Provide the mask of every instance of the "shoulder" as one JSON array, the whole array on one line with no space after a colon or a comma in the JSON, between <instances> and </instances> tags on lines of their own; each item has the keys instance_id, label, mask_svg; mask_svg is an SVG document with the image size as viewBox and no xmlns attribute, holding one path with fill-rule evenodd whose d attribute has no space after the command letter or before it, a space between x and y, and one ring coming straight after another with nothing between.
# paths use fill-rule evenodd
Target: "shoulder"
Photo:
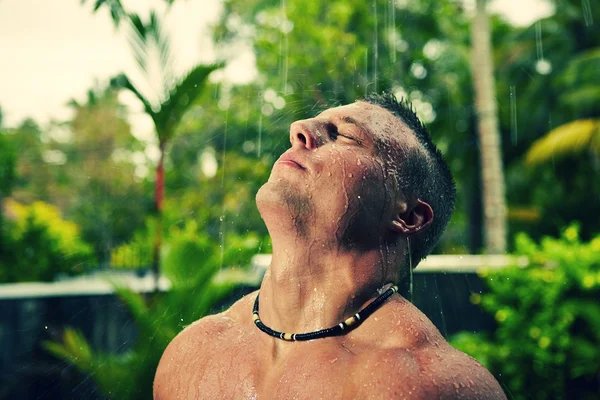
<instances>
[{"instance_id":1,"label":"shoulder","mask_svg":"<svg viewBox=\"0 0 600 400\"><path fill-rule=\"evenodd\" d=\"M418 382L419 391L427 398L453 399L455 398L479 400L506 400L506 396L498 382L490 372L475 359L449 345L443 338L430 341L427 333L422 333L425 338L413 348L389 349L388 354L392 352L395 366L393 374L398 378L407 379L405 368L410 365L410 378Z\"/></svg>"},{"instance_id":2,"label":"shoulder","mask_svg":"<svg viewBox=\"0 0 600 400\"><path fill-rule=\"evenodd\" d=\"M418 309L402 298L395 301L386 322L380 325L388 338L385 346L377 353L391 361L391 380L397 382L405 382L401 389L410 389L406 384L407 379L417 383L417 387L411 386L413 390L422 392L423 398L462 399L491 399L495 400L507 399L499 384L490 372L475 359L449 345L434 324Z\"/></svg>"},{"instance_id":3,"label":"shoulder","mask_svg":"<svg viewBox=\"0 0 600 400\"><path fill-rule=\"evenodd\" d=\"M154 379L154 400L161 400L177 398L176 394L183 390L183 383L189 380L189 374L193 366L202 360L202 351L211 345L211 338L225 331L232 325L232 321L224 315L213 315L202 318L188 326L176 336L169 344L163 353L157 368Z\"/></svg>"},{"instance_id":4,"label":"shoulder","mask_svg":"<svg viewBox=\"0 0 600 400\"><path fill-rule=\"evenodd\" d=\"M443 346L423 349L418 356L418 361L422 369L429 372L430 379L428 384L435 387L441 398L453 398L491 400L506 400L506 396L499 383L489 371L475 359L445 343Z\"/></svg>"},{"instance_id":5,"label":"shoulder","mask_svg":"<svg viewBox=\"0 0 600 400\"><path fill-rule=\"evenodd\" d=\"M236 302L231 308L219 314L204 317L196 321L185 328L171 341L163 353L156 371L154 381L154 399L170 399L177 393L184 382L188 381L192 373L201 373L207 360L211 357L227 351L226 347L227 341L219 340L228 335L236 334L243 322L240 318L245 305L248 301L248 295Z\"/></svg>"}]
</instances>

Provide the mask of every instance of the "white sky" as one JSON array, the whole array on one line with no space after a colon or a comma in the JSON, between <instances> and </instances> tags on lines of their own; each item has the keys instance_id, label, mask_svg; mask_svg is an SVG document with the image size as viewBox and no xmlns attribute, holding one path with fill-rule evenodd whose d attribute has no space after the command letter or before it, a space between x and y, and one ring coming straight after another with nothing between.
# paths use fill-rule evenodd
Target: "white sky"
<instances>
[{"instance_id":1,"label":"white sky","mask_svg":"<svg viewBox=\"0 0 600 400\"><path fill-rule=\"evenodd\" d=\"M66 104L72 98L84 100L86 92L96 81L105 82L111 77L122 72L135 76L137 68L129 50L123 29L115 30L106 8L93 15L91 11L95 0L87 0L86 5L81 5L79 0L0 0L0 102L6 126L14 126L28 116L43 124L51 120L64 120L69 118L70 111ZM216 21L221 10L220 0L177 0L168 13L165 26L173 40L174 68L177 73L182 73L198 62L211 62L215 56L209 36L209 24ZM549 15L553 11L546 0L494 0L491 10L505 14L514 24L527 25L540 17ZM233 80L242 82L253 78L254 72L252 54L242 52L238 61L228 67L228 76ZM164 0L125 0L124 5L142 14L151 8L165 10ZM135 130L151 133L151 122L137 113L130 118Z\"/></svg>"}]
</instances>

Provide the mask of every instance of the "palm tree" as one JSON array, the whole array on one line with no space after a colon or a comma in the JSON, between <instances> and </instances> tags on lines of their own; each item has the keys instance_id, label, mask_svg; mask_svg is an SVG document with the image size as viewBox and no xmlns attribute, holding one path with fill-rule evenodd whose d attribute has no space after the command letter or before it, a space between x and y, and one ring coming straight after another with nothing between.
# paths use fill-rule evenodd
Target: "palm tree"
<instances>
[{"instance_id":1,"label":"palm tree","mask_svg":"<svg viewBox=\"0 0 600 400\"><path fill-rule=\"evenodd\" d=\"M596 167L600 166L600 119L580 119L556 127L541 138L534 142L531 147L527 152L525 162L529 165L533 165L540 164L554 158L569 154L574 154L582 152L586 150L590 152L595 161Z\"/></svg>"},{"instance_id":2,"label":"palm tree","mask_svg":"<svg viewBox=\"0 0 600 400\"><path fill-rule=\"evenodd\" d=\"M481 158L485 243L486 253L501 254L506 251L506 211L504 181L502 162L501 143L498 128L498 115L495 100L495 92L488 16L485 8L487 0L476 0L476 12L472 24L472 65L471 72L474 85Z\"/></svg>"},{"instance_id":3,"label":"palm tree","mask_svg":"<svg viewBox=\"0 0 600 400\"><path fill-rule=\"evenodd\" d=\"M158 283L158 279L160 268L160 250L162 239L162 232L161 221L164 193L164 159L166 147L175 134L177 128L185 113L194 103L203 91L208 75L221 66L220 64L206 65L196 65L185 76L177 77L172 73L170 43L168 37L162 29L161 22L157 14L152 10L147 21L142 20L137 14L128 13L125 20L130 31L130 42L136 61L149 82L159 82L160 87L145 93L127 75L122 73L111 80L111 85L117 89L124 89L134 94L142 104L145 113L152 119L158 140L159 158L155 173L155 185L154 202L157 221L153 249L152 268ZM156 80L151 77L157 71L161 79Z\"/></svg>"},{"instance_id":4,"label":"palm tree","mask_svg":"<svg viewBox=\"0 0 600 400\"><path fill-rule=\"evenodd\" d=\"M600 48L596 47L583 52L569 61L565 69L556 79L560 89L559 101L561 105L576 112L584 117L562 124L555 128L533 143L526 155L525 162L529 165L536 165L557 157L589 151L593 158L596 169L600 171L600 120L597 116L597 106L600 101L600 84L596 78L600 59Z\"/></svg>"}]
</instances>

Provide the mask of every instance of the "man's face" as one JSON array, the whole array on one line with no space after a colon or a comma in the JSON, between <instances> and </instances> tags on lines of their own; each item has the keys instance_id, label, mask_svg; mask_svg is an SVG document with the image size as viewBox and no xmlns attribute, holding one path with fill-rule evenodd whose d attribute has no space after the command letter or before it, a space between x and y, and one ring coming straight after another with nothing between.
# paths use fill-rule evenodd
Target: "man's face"
<instances>
[{"instance_id":1,"label":"man's face","mask_svg":"<svg viewBox=\"0 0 600 400\"><path fill-rule=\"evenodd\" d=\"M328 234L335 242L350 246L368 247L380 245L380 239L389 233L389 225L397 208L399 199L395 176L398 157L402 157L402 150L417 145L416 139L410 130L392 114L383 108L362 101L348 105L329 109L312 118L295 122L290 127L291 148L282 155L274 165L269 179L257 195L257 203L262 215L268 204L284 206L281 211L291 213L300 235Z\"/></svg>"}]
</instances>

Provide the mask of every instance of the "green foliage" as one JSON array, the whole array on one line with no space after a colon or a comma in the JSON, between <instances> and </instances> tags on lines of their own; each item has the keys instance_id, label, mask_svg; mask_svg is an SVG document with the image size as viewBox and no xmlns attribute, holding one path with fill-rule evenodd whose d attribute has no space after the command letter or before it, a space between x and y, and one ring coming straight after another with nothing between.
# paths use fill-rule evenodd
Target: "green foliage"
<instances>
[{"instance_id":1,"label":"green foliage","mask_svg":"<svg viewBox=\"0 0 600 400\"><path fill-rule=\"evenodd\" d=\"M580 240L577 225L570 225L559 239L546 237L538 244L522 233L518 235L516 241L517 253L528 256L531 265L525 268L513 267L483 274L489 287L490 292L481 296L473 294L472 299L495 317L498 327L491 337L470 333L460 333L450 341L454 346L478 359L506 384L514 399L536 398L541 399L571 398L584 399L597 398L600 387L597 377L600 370L600 306L597 300L600 295L600 235L586 243Z\"/></svg>"},{"instance_id":2,"label":"green foliage","mask_svg":"<svg viewBox=\"0 0 600 400\"><path fill-rule=\"evenodd\" d=\"M61 342L46 342L44 346L51 353L91 376L97 384L99 389L107 398L122 399L152 399L152 382L161 356L168 344L181 329L207 314L230 293L235 284L236 280L219 278L221 266L238 266L247 265L251 256L257 252L258 238L253 235L228 238L229 246L224 251L218 241L213 240L200 230L196 222L189 220L180 228L173 227L169 231L164 248L165 255L163 272L173 285L169 291L155 294L150 300L128 289L114 284L117 295L129 310L138 329L138 337L132 349L121 355L107 354L93 350L81 333L70 328L66 329ZM147 237L147 243L151 244L151 234L140 234L138 238ZM154 232L150 222L148 232Z\"/></svg>"},{"instance_id":3,"label":"green foliage","mask_svg":"<svg viewBox=\"0 0 600 400\"><path fill-rule=\"evenodd\" d=\"M143 225L145 215L150 208L150 201L144 193L144 187L135 174L136 167L132 160L134 155L143 151L145 145L132 135L130 126L125 117L124 107L119 103L116 92L105 86L89 89L86 102L79 103L72 101L70 105L74 112L73 117L67 124L73 139L65 143L55 143L52 147L63 152L66 156L67 162L61 167L62 179L55 179L52 183L57 193L53 202L65 205L68 215L82 227L82 236L94 246L99 262L103 263L107 262L111 248L130 239L136 229Z\"/></svg>"},{"instance_id":4,"label":"green foliage","mask_svg":"<svg viewBox=\"0 0 600 400\"><path fill-rule=\"evenodd\" d=\"M36 202L29 206L23 206L10 200L8 207L16 216L16 221L5 228L5 247L8 251L0 262L0 282L45 281L51 281L60 273L72 275L85 272L94 261L92 248L80 238L80 227L73 222L63 220L58 209L54 206L41 202Z\"/></svg>"},{"instance_id":5,"label":"green foliage","mask_svg":"<svg viewBox=\"0 0 600 400\"><path fill-rule=\"evenodd\" d=\"M17 155L15 147L4 132L0 131L0 199L10 194L16 177L15 170Z\"/></svg>"},{"instance_id":6,"label":"green foliage","mask_svg":"<svg viewBox=\"0 0 600 400\"><path fill-rule=\"evenodd\" d=\"M597 158L600 153L600 119L583 119L570 122L557 127L550 131L547 135L536 141L528 151L526 157L526 163L532 165L541 163L566 154L576 154L585 151L593 151ZM598 97L600 101L600 91Z\"/></svg>"},{"instance_id":7,"label":"green foliage","mask_svg":"<svg viewBox=\"0 0 600 400\"><path fill-rule=\"evenodd\" d=\"M120 245L113 249L111 253L111 267L122 268L141 268L150 265L152 258L152 236L148 233L153 231L146 229L135 233L131 241Z\"/></svg>"},{"instance_id":8,"label":"green foliage","mask_svg":"<svg viewBox=\"0 0 600 400\"><path fill-rule=\"evenodd\" d=\"M169 35L163 30L161 20L156 12L151 11L147 20L142 19L139 15L131 13L126 16L130 33L130 44L137 63L148 79L150 79L150 70L156 62L161 76L160 89L153 84L150 86L155 88L155 92L144 94L132 80L125 74L120 74L111 80L111 86L117 89L126 89L136 96L144 106L144 112L153 120L161 151L173 136L176 128L185 113L202 93L208 76L211 72L221 67L221 64L209 65L196 65L188 73L181 77L174 77L171 68L172 60ZM154 52L158 53L157 61L151 56Z\"/></svg>"}]
</instances>

